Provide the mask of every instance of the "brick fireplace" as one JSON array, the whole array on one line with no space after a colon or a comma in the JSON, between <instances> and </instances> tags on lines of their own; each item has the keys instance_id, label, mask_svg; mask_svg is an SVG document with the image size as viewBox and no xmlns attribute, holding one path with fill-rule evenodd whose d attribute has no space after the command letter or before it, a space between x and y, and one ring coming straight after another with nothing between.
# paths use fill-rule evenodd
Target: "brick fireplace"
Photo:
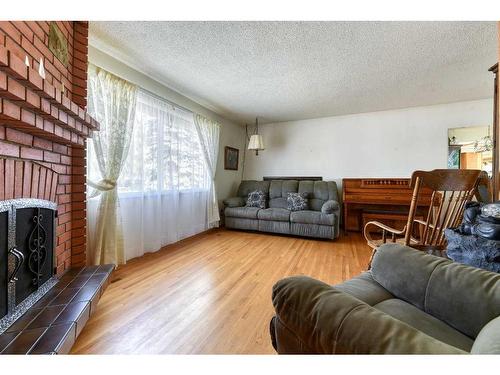
<instances>
[{"instance_id":1,"label":"brick fireplace","mask_svg":"<svg viewBox=\"0 0 500 375\"><path fill-rule=\"evenodd\" d=\"M96 306L109 281L114 265L86 266L86 140L93 130L98 130L99 124L86 113L87 80L88 22L0 21L0 354L51 354L68 353Z\"/></svg>"},{"instance_id":2,"label":"brick fireplace","mask_svg":"<svg viewBox=\"0 0 500 375\"><path fill-rule=\"evenodd\" d=\"M0 21L0 201L19 198L45 198L49 188L54 188L51 194L57 205L55 256L56 274L61 275L71 268L86 265L86 213L85 209L86 139L92 130L98 129L98 123L85 112L86 104L88 33L88 22L47 21ZM50 49L51 28L58 30L67 44L66 65ZM45 72L45 80L39 73L39 66L42 59ZM40 186L50 186L45 189Z\"/></svg>"}]
</instances>

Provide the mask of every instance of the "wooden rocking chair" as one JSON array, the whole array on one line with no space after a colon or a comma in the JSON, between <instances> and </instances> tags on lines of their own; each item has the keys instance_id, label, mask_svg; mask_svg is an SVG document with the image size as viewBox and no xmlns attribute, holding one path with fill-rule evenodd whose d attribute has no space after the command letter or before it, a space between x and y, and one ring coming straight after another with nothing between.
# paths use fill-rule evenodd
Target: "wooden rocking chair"
<instances>
[{"instance_id":1,"label":"wooden rocking chair","mask_svg":"<svg viewBox=\"0 0 500 375\"><path fill-rule=\"evenodd\" d=\"M481 170L464 170L439 169L431 171L415 171L412 175L410 187L414 188L412 196L407 223L401 231L376 221L368 222L364 228L364 235L368 244L373 250L369 265L378 247L387 242L387 235L390 234L390 242L397 242L417 249L435 253L444 250L445 244L444 229L457 226L461 222L465 205L475 195ZM431 201L425 221L416 219L415 216L419 200L419 190L424 186L432 190ZM382 231L381 238L373 239L371 230L376 229Z\"/></svg>"}]
</instances>

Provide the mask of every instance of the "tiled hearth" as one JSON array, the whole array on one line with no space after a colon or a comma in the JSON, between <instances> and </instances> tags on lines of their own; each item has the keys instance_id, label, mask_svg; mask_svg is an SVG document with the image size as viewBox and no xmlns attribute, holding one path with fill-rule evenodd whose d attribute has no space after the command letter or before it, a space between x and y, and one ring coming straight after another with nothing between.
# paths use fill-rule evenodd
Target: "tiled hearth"
<instances>
[{"instance_id":1,"label":"tiled hearth","mask_svg":"<svg viewBox=\"0 0 500 375\"><path fill-rule=\"evenodd\" d=\"M24 261L22 252L12 248L25 243L9 235L9 241L0 241L0 288L8 289L7 297L0 293L2 307L0 345L0 353L67 353L92 312L109 279L112 266L86 267L86 143L93 131L98 130L99 124L86 113L88 49L88 22L49 21L0 21L0 201L4 205L3 221L8 220L6 213L12 202L42 201L53 206L58 214L53 216L50 254L54 272L44 274L63 278L41 298L30 295L30 304L25 306L28 310L19 310L20 301L15 300L18 282L14 280L18 263L27 268L29 253L25 246ZM41 282L34 284L36 289L42 289ZM13 208L10 216L15 216Z\"/></svg>"},{"instance_id":2,"label":"tiled hearth","mask_svg":"<svg viewBox=\"0 0 500 375\"><path fill-rule=\"evenodd\" d=\"M5 332L0 335L0 354L68 354L75 341L91 315L95 310L100 297L109 283L111 273L113 269L112 265L94 266L72 269L63 276L60 281Z\"/></svg>"}]
</instances>

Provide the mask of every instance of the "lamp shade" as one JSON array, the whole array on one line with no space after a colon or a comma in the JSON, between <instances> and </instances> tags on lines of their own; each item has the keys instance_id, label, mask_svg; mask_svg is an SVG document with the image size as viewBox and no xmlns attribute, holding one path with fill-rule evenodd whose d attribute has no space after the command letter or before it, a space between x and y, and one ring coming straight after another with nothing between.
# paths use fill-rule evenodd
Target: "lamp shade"
<instances>
[{"instance_id":1,"label":"lamp shade","mask_svg":"<svg viewBox=\"0 0 500 375\"><path fill-rule=\"evenodd\" d=\"M250 150L264 150L265 147L264 146L263 140L261 135L255 134L250 137L248 148Z\"/></svg>"}]
</instances>

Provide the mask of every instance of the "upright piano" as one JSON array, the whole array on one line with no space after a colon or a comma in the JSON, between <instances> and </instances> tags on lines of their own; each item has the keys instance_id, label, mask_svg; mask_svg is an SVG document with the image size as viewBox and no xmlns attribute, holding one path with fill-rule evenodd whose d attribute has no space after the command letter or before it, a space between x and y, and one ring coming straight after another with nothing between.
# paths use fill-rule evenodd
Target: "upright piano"
<instances>
[{"instance_id":1,"label":"upright piano","mask_svg":"<svg viewBox=\"0 0 500 375\"><path fill-rule=\"evenodd\" d=\"M362 231L364 224L369 221L376 220L397 229L402 229L406 222L412 196L413 190L410 186L410 178L349 178L343 180L343 217L344 229L347 231ZM431 200L431 190L422 186L419 196L416 218L422 219L426 216Z\"/></svg>"}]
</instances>

